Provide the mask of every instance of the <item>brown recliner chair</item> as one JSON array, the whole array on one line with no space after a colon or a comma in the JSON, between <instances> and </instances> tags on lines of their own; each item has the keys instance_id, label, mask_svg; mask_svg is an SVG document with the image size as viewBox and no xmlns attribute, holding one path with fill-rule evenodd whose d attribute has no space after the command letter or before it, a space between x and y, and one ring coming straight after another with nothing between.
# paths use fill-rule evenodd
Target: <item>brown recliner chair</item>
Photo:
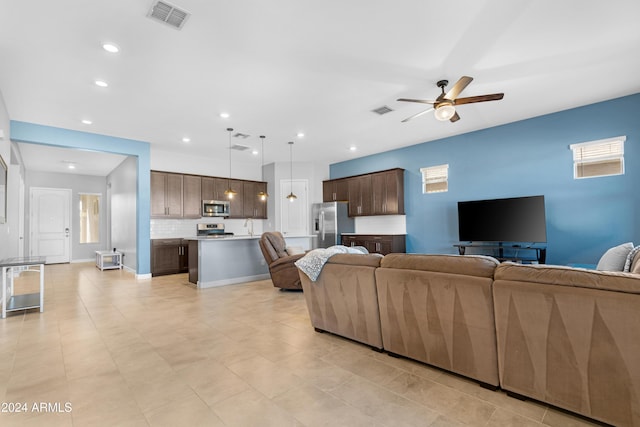
<instances>
[{"instance_id":1,"label":"brown recliner chair","mask_svg":"<svg viewBox=\"0 0 640 427\"><path fill-rule=\"evenodd\" d=\"M279 232L264 232L259 241L260 248L268 265L273 285L282 289L302 290L301 284L297 268L293 263L305 255L305 253L290 255L286 252L286 244L283 235Z\"/></svg>"}]
</instances>

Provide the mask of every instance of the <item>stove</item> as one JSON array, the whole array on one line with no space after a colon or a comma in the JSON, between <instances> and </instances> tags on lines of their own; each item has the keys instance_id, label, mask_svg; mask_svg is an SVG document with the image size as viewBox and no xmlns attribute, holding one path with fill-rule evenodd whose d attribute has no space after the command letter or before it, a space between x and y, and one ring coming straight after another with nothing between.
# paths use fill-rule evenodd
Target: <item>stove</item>
<instances>
[{"instance_id":1,"label":"stove","mask_svg":"<svg viewBox=\"0 0 640 427\"><path fill-rule=\"evenodd\" d=\"M216 238L222 238L234 236L232 232L225 232L225 225L222 223L201 223L197 225L197 237Z\"/></svg>"}]
</instances>

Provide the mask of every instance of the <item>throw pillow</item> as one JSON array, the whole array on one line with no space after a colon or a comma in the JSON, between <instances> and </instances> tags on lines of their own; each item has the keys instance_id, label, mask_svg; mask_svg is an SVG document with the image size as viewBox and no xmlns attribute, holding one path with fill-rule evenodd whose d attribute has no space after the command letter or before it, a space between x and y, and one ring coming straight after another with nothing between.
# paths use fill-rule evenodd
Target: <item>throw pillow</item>
<instances>
[{"instance_id":1,"label":"throw pillow","mask_svg":"<svg viewBox=\"0 0 640 427\"><path fill-rule=\"evenodd\" d=\"M636 255L640 253L640 246L637 246L631 250L628 255L626 259L623 271L625 272L629 272L631 271L631 267L636 257Z\"/></svg>"},{"instance_id":2,"label":"throw pillow","mask_svg":"<svg viewBox=\"0 0 640 427\"><path fill-rule=\"evenodd\" d=\"M289 256L293 255L302 254L305 252L303 248L302 247L294 246L287 246L285 249L286 252Z\"/></svg>"},{"instance_id":3,"label":"throw pillow","mask_svg":"<svg viewBox=\"0 0 640 427\"><path fill-rule=\"evenodd\" d=\"M606 271L623 271L627 257L633 248L633 243L629 242L612 248L606 251L599 261L596 268L597 270Z\"/></svg>"},{"instance_id":4,"label":"throw pillow","mask_svg":"<svg viewBox=\"0 0 640 427\"><path fill-rule=\"evenodd\" d=\"M640 252L637 252L635 256L631 265L630 270L631 273L640 274Z\"/></svg>"}]
</instances>

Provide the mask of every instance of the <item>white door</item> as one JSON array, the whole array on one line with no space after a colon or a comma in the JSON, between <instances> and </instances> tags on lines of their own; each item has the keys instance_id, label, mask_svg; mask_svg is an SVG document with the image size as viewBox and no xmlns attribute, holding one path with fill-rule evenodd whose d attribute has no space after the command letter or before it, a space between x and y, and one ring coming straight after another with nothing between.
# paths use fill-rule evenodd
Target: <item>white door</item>
<instances>
[{"instance_id":1,"label":"white door","mask_svg":"<svg viewBox=\"0 0 640 427\"><path fill-rule=\"evenodd\" d=\"M294 179L293 181L289 180L281 180L281 189L280 194L282 195L281 202L281 227L280 231L286 236L295 236L308 235L309 231L308 195L308 180L298 180ZM298 197L292 203L285 197L292 192Z\"/></svg>"},{"instance_id":2,"label":"white door","mask_svg":"<svg viewBox=\"0 0 640 427\"><path fill-rule=\"evenodd\" d=\"M34 188L30 192L31 199L30 208L30 256L46 256L46 264L70 262L71 206L71 199L72 193L71 189Z\"/></svg>"}]
</instances>

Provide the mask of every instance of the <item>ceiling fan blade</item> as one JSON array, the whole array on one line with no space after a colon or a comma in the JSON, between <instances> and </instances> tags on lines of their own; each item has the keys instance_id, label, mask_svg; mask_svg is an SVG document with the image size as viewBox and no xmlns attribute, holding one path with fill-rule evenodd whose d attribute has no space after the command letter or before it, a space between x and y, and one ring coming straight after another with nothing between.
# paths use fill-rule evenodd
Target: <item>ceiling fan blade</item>
<instances>
[{"instance_id":1,"label":"ceiling fan blade","mask_svg":"<svg viewBox=\"0 0 640 427\"><path fill-rule=\"evenodd\" d=\"M455 99L455 105L460 105L472 103L491 101L503 99L505 93L497 93L495 94L485 95L462 98Z\"/></svg>"},{"instance_id":2,"label":"ceiling fan blade","mask_svg":"<svg viewBox=\"0 0 640 427\"><path fill-rule=\"evenodd\" d=\"M429 109L422 111L407 118L403 120L402 119L402 123L406 122L412 119L427 113L433 110L433 108L429 108Z\"/></svg>"},{"instance_id":3,"label":"ceiling fan blade","mask_svg":"<svg viewBox=\"0 0 640 427\"><path fill-rule=\"evenodd\" d=\"M433 104L437 101L426 100L412 99L403 98L400 98L396 100L398 101L407 102L411 102L427 104Z\"/></svg>"},{"instance_id":4,"label":"ceiling fan blade","mask_svg":"<svg viewBox=\"0 0 640 427\"><path fill-rule=\"evenodd\" d=\"M444 98L451 100L455 100L458 96L473 80L473 78L468 76L463 76L458 80L446 94Z\"/></svg>"},{"instance_id":5,"label":"ceiling fan blade","mask_svg":"<svg viewBox=\"0 0 640 427\"><path fill-rule=\"evenodd\" d=\"M460 117L457 112L457 110L454 115L450 118L450 122L455 122L459 120L460 118Z\"/></svg>"}]
</instances>

